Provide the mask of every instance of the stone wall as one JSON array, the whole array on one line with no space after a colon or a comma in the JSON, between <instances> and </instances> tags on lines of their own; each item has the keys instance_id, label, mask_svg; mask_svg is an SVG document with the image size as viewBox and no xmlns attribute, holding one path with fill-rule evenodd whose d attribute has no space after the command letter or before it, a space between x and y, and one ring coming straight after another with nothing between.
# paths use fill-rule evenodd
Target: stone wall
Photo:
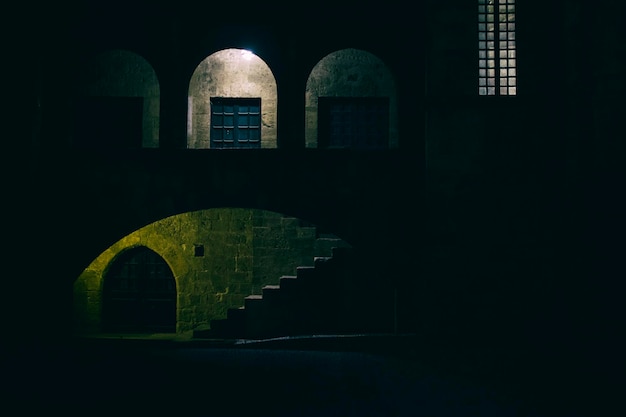
<instances>
[{"instance_id":1,"label":"stone wall","mask_svg":"<svg viewBox=\"0 0 626 417\"><path fill-rule=\"evenodd\" d=\"M299 220L273 212L250 209L220 208L191 212L166 218L137 230L117 242L95 259L82 273L74 283L74 310L76 330L80 332L96 333L100 331L102 286L108 267L118 254L129 248L142 245L150 248L163 257L173 272L177 285L177 333L187 332L198 326L207 325L211 319L225 318L227 309L243 306L244 297L253 294L261 294L261 289L264 285L277 284L281 275L294 275L297 266L312 265L315 252L316 227L300 226Z\"/></svg>"}]
</instances>

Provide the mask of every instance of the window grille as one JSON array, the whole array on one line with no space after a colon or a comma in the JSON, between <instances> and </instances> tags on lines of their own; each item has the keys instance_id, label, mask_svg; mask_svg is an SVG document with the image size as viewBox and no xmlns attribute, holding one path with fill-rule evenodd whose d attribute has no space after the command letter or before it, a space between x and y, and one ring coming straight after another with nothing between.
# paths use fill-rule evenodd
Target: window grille
<instances>
[{"instance_id":1,"label":"window grille","mask_svg":"<svg viewBox=\"0 0 626 417\"><path fill-rule=\"evenodd\" d=\"M318 97L318 148L345 148L378 149L388 148L389 134L389 99L385 97Z\"/></svg>"},{"instance_id":2,"label":"window grille","mask_svg":"<svg viewBox=\"0 0 626 417\"><path fill-rule=\"evenodd\" d=\"M156 253L145 247L137 247L124 252L114 260L104 281L103 314L103 326L106 331L117 332L175 332L176 320L176 283L172 272L167 263Z\"/></svg>"},{"instance_id":3,"label":"window grille","mask_svg":"<svg viewBox=\"0 0 626 417\"><path fill-rule=\"evenodd\" d=\"M512 96L517 94L516 75L517 77L515 26L515 0L478 0L478 17L479 73L479 95L500 96Z\"/></svg>"},{"instance_id":4,"label":"window grille","mask_svg":"<svg viewBox=\"0 0 626 417\"><path fill-rule=\"evenodd\" d=\"M261 98L223 98L215 97L210 100L211 106L211 131L210 136L211 148L260 148L261 144Z\"/></svg>"}]
</instances>

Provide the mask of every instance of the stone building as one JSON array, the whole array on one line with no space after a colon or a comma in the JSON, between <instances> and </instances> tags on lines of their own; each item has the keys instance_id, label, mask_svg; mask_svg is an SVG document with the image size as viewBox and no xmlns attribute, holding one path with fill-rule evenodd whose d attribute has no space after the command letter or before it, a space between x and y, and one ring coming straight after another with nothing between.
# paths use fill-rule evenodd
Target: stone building
<instances>
[{"instance_id":1,"label":"stone building","mask_svg":"<svg viewBox=\"0 0 626 417\"><path fill-rule=\"evenodd\" d=\"M439 360L478 374L547 372L549 381L570 381L567 390L587 380L604 380L616 367L622 329L623 176L624 52L623 6L621 2L466 0L379 3L350 1L282 4L244 1L236 3L178 1L38 4L13 26L16 76L8 82L18 89L16 131L7 140L16 150L7 179L6 221L12 274L5 274L6 333L30 346L63 343L78 335L166 333L175 338L257 338L320 333L413 335L413 351L424 349ZM299 274L322 277L278 309L254 307ZM235 319L230 329L226 319L246 309L248 327ZM149 276L156 277L151 291L137 288ZM224 333L209 332L225 325Z\"/></svg>"}]
</instances>

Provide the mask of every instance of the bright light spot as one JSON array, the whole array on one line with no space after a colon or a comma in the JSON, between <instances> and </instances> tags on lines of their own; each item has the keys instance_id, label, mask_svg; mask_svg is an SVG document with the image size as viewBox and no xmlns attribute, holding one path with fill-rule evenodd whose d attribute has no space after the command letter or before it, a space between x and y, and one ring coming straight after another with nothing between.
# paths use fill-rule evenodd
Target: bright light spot
<instances>
[{"instance_id":1,"label":"bright light spot","mask_svg":"<svg viewBox=\"0 0 626 417\"><path fill-rule=\"evenodd\" d=\"M247 50L243 49L245 50L241 50L241 54L242 58L249 61L250 60L251 60L254 54L251 51Z\"/></svg>"}]
</instances>

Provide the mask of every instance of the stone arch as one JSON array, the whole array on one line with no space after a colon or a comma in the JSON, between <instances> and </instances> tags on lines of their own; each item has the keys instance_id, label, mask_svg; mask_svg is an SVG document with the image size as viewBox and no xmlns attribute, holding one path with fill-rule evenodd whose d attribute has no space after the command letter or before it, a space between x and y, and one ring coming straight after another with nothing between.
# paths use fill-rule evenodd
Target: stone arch
<instances>
[{"instance_id":1,"label":"stone arch","mask_svg":"<svg viewBox=\"0 0 626 417\"><path fill-rule=\"evenodd\" d=\"M120 254L135 247L144 246L155 252L165 260L174 276L177 291L176 310L176 334L187 334L200 326L209 325L211 320L226 317L228 309L242 306L246 296L261 293L263 286L278 284L281 276L294 274L298 266L312 266L315 256L330 256L332 246L351 246L340 238L333 239L324 230L324 239L318 239L320 230L316 225L290 215L268 210L236 207L218 207L177 214L151 223L127 235L102 252L79 276L74 283L74 305L75 329L77 334L96 334L102 332L102 306L103 284L109 268Z\"/></svg>"},{"instance_id":2,"label":"stone arch","mask_svg":"<svg viewBox=\"0 0 626 417\"><path fill-rule=\"evenodd\" d=\"M82 272L73 283L73 309L74 321L73 325L75 333L80 335L101 333L103 329L102 313L104 282L105 278L109 272L111 266L121 254L139 247L144 247L155 253L164 260L172 272L176 288L176 320L177 332L180 312L180 297L181 277L185 277L187 273L187 266L180 257L180 253L172 242L166 240L150 239L153 232L150 227L144 226L119 240L109 247L94 259Z\"/></svg>"},{"instance_id":3,"label":"stone arch","mask_svg":"<svg viewBox=\"0 0 626 417\"><path fill-rule=\"evenodd\" d=\"M318 148L318 102L320 97L376 97L389 98L389 123L388 148L394 148L398 147L397 95L394 77L384 62L372 53L361 49L347 48L332 52L324 57L314 66L307 79L305 95L305 143L307 148Z\"/></svg>"},{"instance_id":4,"label":"stone arch","mask_svg":"<svg viewBox=\"0 0 626 417\"><path fill-rule=\"evenodd\" d=\"M134 332L171 333L175 332L177 320L177 289L176 280L171 269L164 258L154 251L144 245L137 245L123 250L114 257L108 266L102 280L102 322L105 330L111 332Z\"/></svg>"},{"instance_id":5,"label":"stone arch","mask_svg":"<svg viewBox=\"0 0 626 417\"><path fill-rule=\"evenodd\" d=\"M235 48L228 48L214 53L203 60L195 69L189 83L188 93L187 148L199 149L204 148L210 148L211 113L210 97L245 98L261 98L261 148L277 148L277 86L275 78L269 66L258 56L248 50Z\"/></svg>"},{"instance_id":6,"label":"stone arch","mask_svg":"<svg viewBox=\"0 0 626 417\"><path fill-rule=\"evenodd\" d=\"M121 112L137 109L141 133L141 141L140 146L146 148L159 148L160 104L160 86L158 78L151 64L142 56L134 52L123 49L109 49L101 52L91 57L82 67L79 80L77 107L84 106L88 107L96 99L108 98L112 105L126 106ZM99 126L91 126L95 130L103 126L101 122Z\"/></svg>"}]
</instances>

